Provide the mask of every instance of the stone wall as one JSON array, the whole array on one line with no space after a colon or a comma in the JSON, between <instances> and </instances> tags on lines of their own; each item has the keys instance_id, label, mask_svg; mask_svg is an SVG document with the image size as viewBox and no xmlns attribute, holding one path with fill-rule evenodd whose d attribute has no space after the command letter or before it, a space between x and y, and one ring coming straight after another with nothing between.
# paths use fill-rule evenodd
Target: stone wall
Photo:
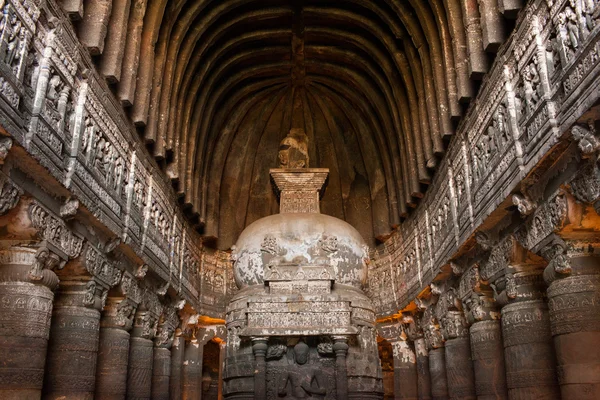
<instances>
[{"instance_id":1,"label":"stone wall","mask_svg":"<svg viewBox=\"0 0 600 400\"><path fill-rule=\"evenodd\" d=\"M184 216L169 181L143 145L136 131L104 80L97 72L88 51L79 42L74 33L72 24L55 1L6 1L0 24L0 121L4 135L10 135L18 146L26 150L10 167L16 171L11 174L24 173L28 192L38 198L43 197L35 187L42 187L49 196L76 199L85 223L105 231L108 237L119 242L119 252L130 258L132 264L143 264L165 285L172 288L199 312L215 317L223 316L227 291L233 290L231 269L227 253L206 251L203 247L201 239Z\"/></svg>"},{"instance_id":2,"label":"stone wall","mask_svg":"<svg viewBox=\"0 0 600 400\"><path fill-rule=\"evenodd\" d=\"M509 224L511 217L513 194L519 194L515 204L522 204L522 200L541 201L545 193L526 189L522 182L534 179L546 166L535 168L550 156L550 150L565 145L575 121L587 126L587 120L598 115L587 112L600 98L599 23L588 3L598 7L598 2L581 2L538 0L529 2L520 14L516 28L509 39L500 49L495 62L485 80L475 102L458 128L432 184L420 205L383 246L373 254L369 280L370 292L380 316L390 315L406 306L440 274L448 274L450 261L473 247L476 230L499 222Z\"/></svg>"}]
</instances>

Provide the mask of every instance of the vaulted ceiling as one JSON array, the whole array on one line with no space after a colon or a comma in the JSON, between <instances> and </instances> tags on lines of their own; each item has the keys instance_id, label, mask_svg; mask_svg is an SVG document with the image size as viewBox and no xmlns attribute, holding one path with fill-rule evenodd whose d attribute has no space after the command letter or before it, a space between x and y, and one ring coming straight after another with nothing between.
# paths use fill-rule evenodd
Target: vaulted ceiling
<instances>
[{"instance_id":1,"label":"vaulted ceiling","mask_svg":"<svg viewBox=\"0 0 600 400\"><path fill-rule=\"evenodd\" d=\"M292 127L302 127L309 137L311 166L329 168L331 172L321 211L349 221L372 243L387 236L416 205L423 195L455 127L506 35L521 1L509 0L289 0L99 0L87 2L82 10L75 0L63 0L63 7L76 21L80 39L96 57L97 67L107 79L153 153L171 179L189 216L197 220L206 236L216 238L219 248L230 248L243 228L258 218L277 212L277 202L269 181L268 169L277 166L278 145Z\"/></svg>"}]
</instances>

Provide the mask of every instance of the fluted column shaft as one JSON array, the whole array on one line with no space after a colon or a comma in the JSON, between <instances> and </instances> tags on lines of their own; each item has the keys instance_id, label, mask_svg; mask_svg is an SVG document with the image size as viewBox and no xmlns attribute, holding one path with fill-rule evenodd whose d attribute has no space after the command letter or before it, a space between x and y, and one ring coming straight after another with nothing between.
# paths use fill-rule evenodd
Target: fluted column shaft
<instances>
[{"instance_id":1,"label":"fluted column shaft","mask_svg":"<svg viewBox=\"0 0 600 400\"><path fill-rule=\"evenodd\" d=\"M50 331L54 294L52 290L58 285L58 279L52 271L43 269L41 279L31 279L29 272L36 261L36 249L15 247L10 249L0 251L0 398L8 400L37 399L41 397L48 341Z\"/></svg>"},{"instance_id":2,"label":"fluted column shaft","mask_svg":"<svg viewBox=\"0 0 600 400\"><path fill-rule=\"evenodd\" d=\"M44 399L62 399L85 400L94 398L97 356L99 343L101 302L96 284L93 280L85 281L78 280L74 281L62 281L58 290L54 307L46 367L46 373L44 387Z\"/></svg>"},{"instance_id":3,"label":"fluted column shaft","mask_svg":"<svg viewBox=\"0 0 600 400\"><path fill-rule=\"evenodd\" d=\"M408 342L404 340L398 340L391 343L392 344L394 367L394 394L395 399L406 399L417 400L417 369L415 353Z\"/></svg>"}]
</instances>

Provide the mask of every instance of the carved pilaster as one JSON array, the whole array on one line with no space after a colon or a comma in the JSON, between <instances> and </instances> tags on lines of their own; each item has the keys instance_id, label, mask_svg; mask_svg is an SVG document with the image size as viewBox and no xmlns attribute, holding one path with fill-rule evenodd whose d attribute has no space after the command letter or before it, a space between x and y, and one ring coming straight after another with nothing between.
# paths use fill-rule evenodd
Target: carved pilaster
<instances>
[{"instance_id":1,"label":"carved pilaster","mask_svg":"<svg viewBox=\"0 0 600 400\"><path fill-rule=\"evenodd\" d=\"M203 349L196 338L185 341L185 350L182 375L183 382L182 387L182 399L187 400L191 400L200 398L201 389L200 382L202 371L202 353Z\"/></svg>"},{"instance_id":2,"label":"carved pilaster","mask_svg":"<svg viewBox=\"0 0 600 400\"><path fill-rule=\"evenodd\" d=\"M349 347L348 344L348 338L345 336L333 336L334 343L333 346L333 350L335 354L336 362L336 388L337 398L343 399L344 398L348 398L348 388L347 365L347 356Z\"/></svg>"}]
</instances>

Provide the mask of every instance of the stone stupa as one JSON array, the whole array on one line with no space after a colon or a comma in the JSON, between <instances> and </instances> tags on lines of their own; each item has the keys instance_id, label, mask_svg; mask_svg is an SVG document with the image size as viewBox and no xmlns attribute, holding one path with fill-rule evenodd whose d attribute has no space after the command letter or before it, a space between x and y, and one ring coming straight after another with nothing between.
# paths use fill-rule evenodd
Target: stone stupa
<instances>
[{"instance_id":1,"label":"stone stupa","mask_svg":"<svg viewBox=\"0 0 600 400\"><path fill-rule=\"evenodd\" d=\"M307 137L301 129L293 129L280 144L279 157L280 168L270 170L271 177L280 199L280 213L263 218L249 225L241 234L233 250L235 280L240 291L228 304L226 320L228 334L224 381L224 398L229 399L383 399L382 375L376 339L375 316L372 304L363 291L367 278L368 248L357 230L344 221L319 213L319 201L330 170L321 168L309 168Z\"/></svg>"}]
</instances>

